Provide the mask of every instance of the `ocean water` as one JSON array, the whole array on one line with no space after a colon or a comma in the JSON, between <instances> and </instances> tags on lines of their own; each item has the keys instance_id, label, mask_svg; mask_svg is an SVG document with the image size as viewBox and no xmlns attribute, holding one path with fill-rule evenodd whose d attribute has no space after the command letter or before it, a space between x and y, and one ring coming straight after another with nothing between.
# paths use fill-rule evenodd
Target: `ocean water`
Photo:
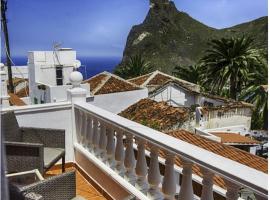
<instances>
[{"instance_id":1,"label":"ocean water","mask_svg":"<svg viewBox=\"0 0 270 200\"><path fill-rule=\"evenodd\" d=\"M114 68L120 63L121 59L121 57L79 57L78 60L80 60L82 65L79 70L83 75L84 79L86 79L95 75L99 73L104 71L113 72ZM19 66L22 65L27 65L27 58L25 57L13 57L12 59L15 65ZM2 62L5 62L5 60L3 57Z\"/></svg>"}]
</instances>

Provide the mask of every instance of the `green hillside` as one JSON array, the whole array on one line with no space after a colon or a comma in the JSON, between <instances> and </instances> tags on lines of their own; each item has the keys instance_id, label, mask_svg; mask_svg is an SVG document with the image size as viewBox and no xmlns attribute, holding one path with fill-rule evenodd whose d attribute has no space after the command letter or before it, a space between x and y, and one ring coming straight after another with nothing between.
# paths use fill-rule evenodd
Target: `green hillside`
<instances>
[{"instance_id":1,"label":"green hillside","mask_svg":"<svg viewBox=\"0 0 270 200\"><path fill-rule=\"evenodd\" d=\"M255 40L253 45L257 48L267 48L267 26L268 20L266 16L253 21L242 24L229 28L218 30L205 25L194 19L186 13L178 11L172 1L164 0L151 0L153 6L149 10L147 16L142 24L133 26L128 36L125 49L123 55L123 59L118 67L124 66L129 57L137 54L141 54L143 58L150 62L154 69L158 69L167 73L171 73L174 67L178 65L185 65L194 64L200 58L207 47L207 42L211 39L245 34L252 36Z\"/></svg>"}]
</instances>

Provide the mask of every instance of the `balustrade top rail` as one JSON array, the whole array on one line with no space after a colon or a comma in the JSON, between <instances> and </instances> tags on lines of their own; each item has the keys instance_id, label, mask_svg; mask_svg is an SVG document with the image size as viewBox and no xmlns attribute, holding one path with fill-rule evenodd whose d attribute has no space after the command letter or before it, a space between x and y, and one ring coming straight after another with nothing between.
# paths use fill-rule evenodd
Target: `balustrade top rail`
<instances>
[{"instance_id":1,"label":"balustrade top rail","mask_svg":"<svg viewBox=\"0 0 270 200\"><path fill-rule=\"evenodd\" d=\"M83 103L75 103L74 106L79 109L92 115L93 116L126 132L131 133L135 136L143 139L161 148L174 154L179 155L219 175L222 177L235 183L251 189L256 193L265 196L268 194L268 175L262 172L223 157L201 148L165 134L142 125L107 111L87 103Z\"/></svg>"}]
</instances>

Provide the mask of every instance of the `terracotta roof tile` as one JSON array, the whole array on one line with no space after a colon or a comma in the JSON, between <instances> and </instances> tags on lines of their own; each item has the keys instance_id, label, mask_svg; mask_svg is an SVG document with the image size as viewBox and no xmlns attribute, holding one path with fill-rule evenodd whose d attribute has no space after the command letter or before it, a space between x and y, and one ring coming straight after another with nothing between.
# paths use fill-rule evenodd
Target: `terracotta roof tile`
<instances>
[{"instance_id":1,"label":"terracotta roof tile","mask_svg":"<svg viewBox=\"0 0 270 200\"><path fill-rule=\"evenodd\" d=\"M202 148L219 155L224 157L235 161L247 166L263 172L268 174L268 164L267 160L258 156L249 153L234 147L222 144L223 143L216 142L211 140L189 132L184 130L174 130L176 131L172 131L166 132L166 134ZM223 188L226 188L226 186L223 179L215 174L214 181L214 183L219 186ZM193 165L193 173L198 175L202 177L202 173L200 172L200 168L197 164ZM181 167L182 167L182 162L180 157L176 157L176 159L175 164ZM165 158L165 154L163 149L159 153L161 157ZM148 149L149 151L149 147L147 147Z\"/></svg>"},{"instance_id":2,"label":"terracotta roof tile","mask_svg":"<svg viewBox=\"0 0 270 200\"><path fill-rule=\"evenodd\" d=\"M29 86L27 86L23 88L17 92L16 93L17 96L21 98L26 97L30 96L29 95Z\"/></svg>"},{"instance_id":3,"label":"terracotta roof tile","mask_svg":"<svg viewBox=\"0 0 270 200\"><path fill-rule=\"evenodd\" d=\"M96 89L102 82L103 81L104 81L107 76L106 74L99 74L85 81L82 82L85 83L89 83L90 85L90 90L91 92L96 90Z\"/></svg>"},{"instance_id":4,"label":"terracotta roof tile","mask_svg":"<svg viewBox=\"0 0 270 200\"><path fill-rule=\"evenodd\" d=\"M131 79L128 80L128 81L133 83L137 85L141 85L153 74L151 73L149 74L144 75Z\"/></svg>"},{"instance_id":5,"label":"terracotta roof tile","mask_svg":"<svg viewBox=\"0 0 270 200\"><path fill-rule=\"evenodd\" d=\"M191 112L189 108L169 106L167 103L163 102L157 102L153 100L149 99L143 99L132 105L120 113L119 115L129 119L145 125L158 130L170 130L174 128L180 128L182 124L190 118L192 113Z\"/></svg>"},{"instance_id":6,"label":"terracotta roof tile","mask_svg":"<svg viewBox=\"0 0 270 200\"><path fill-rule=\"evenodd\" d=\"M193 83L191 83L189 82L164 73L157 70L157 71L152 72L152 73L141 76L131 79L127 80L129 81L139 85L153 88L154 86L154 89L163 85L169 81L175 81L179 83L179 84L191 89L198 91L199 91L199 86Z\"/></svg>"},{"instance_id":7,"label":"terracotta roof tile","mask_svg":"<svg viewBox=\"0 0 270 200\"><path fill-rule=\"evenodd\" d=\"M212 132L210 133L216 136L221 138L221 143L228 143L245 144L259 144L260 142L255 140L248 137L243 136L237 133L220 132Z\"/></svg>"},{"instance_id":8,"label":"terracotta roof tile","mask_svg":"<svg viewBox=\"0 0 270 200\"><path fill-rule=\"evenodd\" d=\"M12 93L9 93L10 98L9 99L10 104L13 106L22 106L26 105L18 96Z\"/></svg>"},{"instance_id":9,"label":"terracotta roof tile","mask_svg":"<svg viewBox=\"0 0 270 200\"><path fill-rule=\"evenodd\" d=\"M121 92L136 90L141 89L140 87L121 78L108 72L103 72L89 79L84 81L83 83L89 83L90 85L90 90L94 95L105 94Z\"/></svg>"}]
</instances>

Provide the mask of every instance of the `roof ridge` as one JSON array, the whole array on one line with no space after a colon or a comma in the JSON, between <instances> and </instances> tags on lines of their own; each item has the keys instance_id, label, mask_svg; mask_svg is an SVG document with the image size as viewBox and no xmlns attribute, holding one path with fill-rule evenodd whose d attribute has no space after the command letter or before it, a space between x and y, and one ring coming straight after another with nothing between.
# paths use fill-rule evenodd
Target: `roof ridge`
<instances>
[{"instance_id":1,"label":"roof ridge","mask_svg":"<svg viewBox=\"0 0 270 200\"><path fill-rule=\"evenodd\" d=\"M142 75L132 78L126 80L128 81L131 81L137 79L151 74L155 72L155 71Z\"/></svg>"},{"instance_id":2,"label":"roof ridge","mask_svg":"<svg viewBox=\"0 0 270 200\"><path fill-rule=\"evenodd\" d=\"M125 79L120 77L121 76L118 76L112 73L110 73L111 76L119 80L131 85L138 88L142 88L143 90L143 87L137 85L133 83L132 83Z\"/></svg>"},{"instance_id":3,"label":"roof ridge","mask_svg":"<svg viewBox=\"0 0 270 200\"><path fill-rule=\"evenodd\" d=\"M99 74L103 74L107 76L106 77L102 79L101 83L92 91L92 94L96 94L105 84L111 77L111 75L103 72ZM90 86L91 88L91 85Z\"/></svg>"},{"instance_id":4,"label":"roof ridge","mask_svg":"<svg viewBox=\"0 0 270 200\"><path fill-rule=\"evenodd\" d=\"M175 80L177 80L184 83L189 84L193 86L199 86L197 84L193 83L190 82L176 77L165 73L158 70L155 70L162 75L169 77Z\"/></svg>"},{"instance_id":5,"label":"roof ridge","mask_svg":"<svg viewBox=\"0 0 270 200\"><path fill-rule=\"evenodd\" d=\"M147 79L143 84L140 85L145 86L160 72L157 70L155 71L154 71L152 75L148 78Z\"/></svg>"}]
</instances>

